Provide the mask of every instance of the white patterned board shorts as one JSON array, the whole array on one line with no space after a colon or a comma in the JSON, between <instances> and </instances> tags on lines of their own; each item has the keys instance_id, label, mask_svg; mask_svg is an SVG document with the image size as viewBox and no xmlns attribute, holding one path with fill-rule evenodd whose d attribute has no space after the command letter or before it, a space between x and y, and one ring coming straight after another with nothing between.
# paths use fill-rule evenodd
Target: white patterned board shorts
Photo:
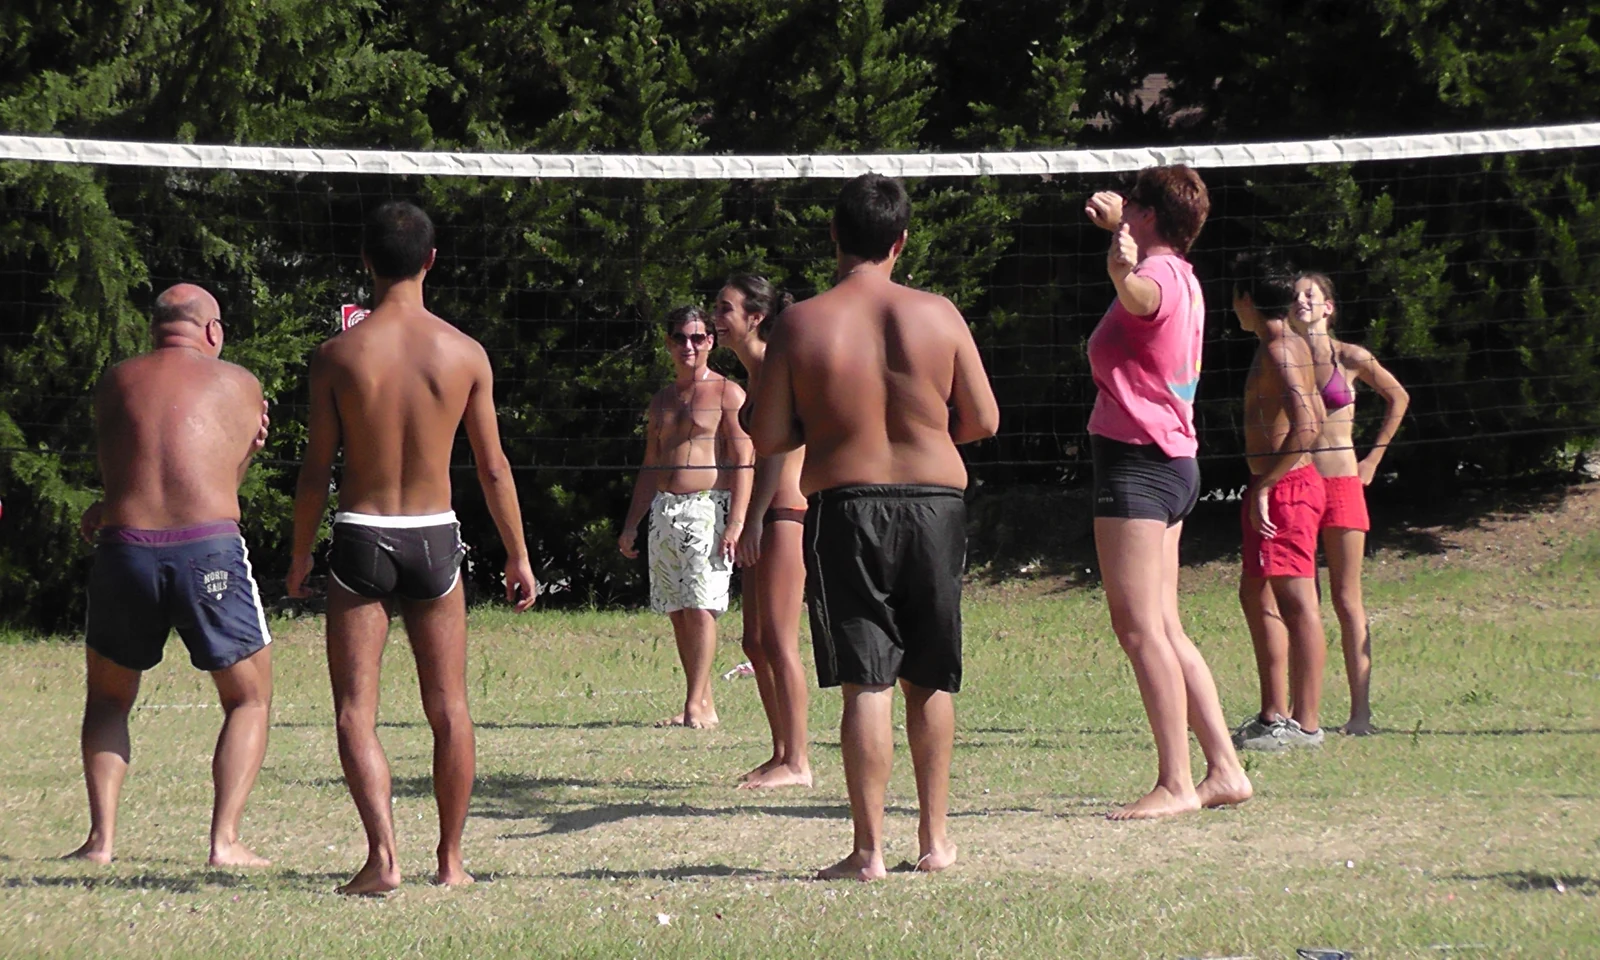
<instances>
[{"instance_id":1,"label":"white patterned board shorts","mask_svg":"<svg viewBox=\"0 0 1600 960\"><path fill-rule=\"evenodd\" d=\"M732 494L726 490L709 490L686 494L658 492L651 503L649 553L652 611L668 613L683 609L700 609L719 614L728 608L732 565L722 556L720 545L728 520Z\"/></svg>"}]
</instances>

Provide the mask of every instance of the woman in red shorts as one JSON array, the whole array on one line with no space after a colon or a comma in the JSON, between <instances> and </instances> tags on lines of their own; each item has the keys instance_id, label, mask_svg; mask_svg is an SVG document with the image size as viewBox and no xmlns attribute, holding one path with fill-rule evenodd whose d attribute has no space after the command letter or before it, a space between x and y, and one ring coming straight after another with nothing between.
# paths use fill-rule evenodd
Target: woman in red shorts
<instances>
[{"instance_id":1,"label":"woman in red shorts","mask_svg":"<svg viewBox=\"0 0 1600 960\"><path fill-rule=\"evenodd\" d=\"M1361 571L1369 519L1364 494L1401 423L1410 400L1407 391L1365 348L1333 339L1330 332L1335 312L1334 285L1325 274L1306 272L1296 280L1296 304L1290 316L1292 326L1316 346L1331 346L1332 378L1323 388L1324 399L1332 392L1349 398L1342 404L1327 403L1327 416L1312 459L1326 486L1326 507L1320 524L1351 693L1351 714L1339 732L1357 736L1372 733L1369 687L1371 665L1370 634L1362 596ZM1355 383L1366 382L1386 400L1387 410L1373 446L1364 458L1357 459L1353 440Z\"/></svg>"}]
</instances>

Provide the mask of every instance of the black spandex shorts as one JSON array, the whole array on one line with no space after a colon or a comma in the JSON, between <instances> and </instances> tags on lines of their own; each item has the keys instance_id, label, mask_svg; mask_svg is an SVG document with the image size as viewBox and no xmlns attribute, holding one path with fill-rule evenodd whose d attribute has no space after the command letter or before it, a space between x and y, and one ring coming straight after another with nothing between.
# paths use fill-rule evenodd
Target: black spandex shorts
<instances>
[{"instance_id":1,"label":"black spandex shorts","mask_svg":"<svg viewBox=\"0 0 1600 960\"><path fill-rule=\"evenodd\" d=\"M335 514L329 572L348 591L373 600L395 596L407 600L424 601L440 599L454 590L465 551L459 535L459 525L453 512L424 516L379 516L342 512Z\"/></svg>"},{"instance_id":2,"label":"black spandex shorts","mask_svg":"<svg viewBox=\"0 0 1600 960\"><path fill-rule=\"evenodd\" d=\"M924 688L958 692L962 673L961 593L966 551L966 514L962 491L950 487L921 485L865 485L831 488L810 495L804 531L807 596L819 685L891 685L901 678Z\"/></svg>"},{"instance_id":3,"label":"black spandex shorts","mask_svg":"<svg viewBox=\"0 0 1600 960\"><path fill-rule=\"evenodd\" d=\"M1182 521L1194 508L1200 493L1199 469L1195 458L1169 458L1158 446L1127 444L1096 435L1090 435L1094 469L1094 517L1160 520L1170 527Z\"/></svg>"},{"instance_id":4,"label":"black spandex shorts","mask_svg":"<svg viewBox=\"0 0 1600 960\"><path fill-rule=\"evenodd\" d=\"M122 667L142 672L159 664L169 633L176 627L196 668L210 672L227 668L252 655L272 642L245 545L235 521L223 520L181 529L147 530L124 527L103 527L99 532L90 580L86 640L89 648Z\"/></svg>"}]
</instances>

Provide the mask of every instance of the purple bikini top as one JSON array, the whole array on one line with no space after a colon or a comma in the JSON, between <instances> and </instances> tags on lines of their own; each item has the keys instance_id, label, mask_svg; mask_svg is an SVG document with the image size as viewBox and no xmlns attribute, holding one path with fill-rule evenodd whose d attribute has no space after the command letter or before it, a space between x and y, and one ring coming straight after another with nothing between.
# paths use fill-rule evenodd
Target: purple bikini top
<instances>
[{"instance_id":1,"label":"purple bikini top","mask_svg":"<svg viewBox=\"0 0 1600 960\"><path fill-rule=\"evenodd\" d=\"M1326 411L1331 412L1350 405L1355 401L1355 395L1336 366L1327 383L1320 388L1320 393L1325 405Z\"/></svg>"}]
</instances>

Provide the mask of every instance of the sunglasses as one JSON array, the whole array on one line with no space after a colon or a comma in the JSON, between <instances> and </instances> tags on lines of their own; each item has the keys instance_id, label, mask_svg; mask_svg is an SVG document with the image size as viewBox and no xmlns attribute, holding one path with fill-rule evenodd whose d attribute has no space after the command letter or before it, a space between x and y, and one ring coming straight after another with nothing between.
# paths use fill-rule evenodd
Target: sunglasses
<instances>
[{"instance_id":1,"label":"sunglasses","mask_svg":"<svg viewBox=\"0 0 1600 960\"><path fill-rule=\"evenodd\" d=\"M696 347L702 347L709 341L713 339L712 334L704 333L685 334L680 332L668 334L670 340L680 345L692 343Z\"/></svg>"}]
</instances>

